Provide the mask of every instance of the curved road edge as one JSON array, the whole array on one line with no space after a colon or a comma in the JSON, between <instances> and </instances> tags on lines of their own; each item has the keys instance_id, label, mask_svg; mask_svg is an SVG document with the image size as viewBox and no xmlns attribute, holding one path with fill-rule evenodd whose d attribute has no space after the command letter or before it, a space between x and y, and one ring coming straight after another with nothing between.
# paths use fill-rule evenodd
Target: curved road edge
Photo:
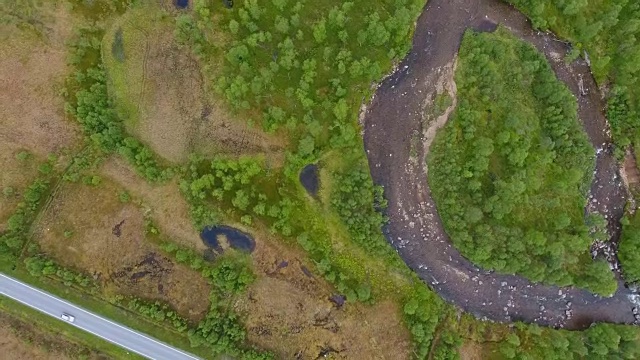
<instances>
[{"instance_id":1,"label":"curved road edge","mask_svg":"<svg viewBox=\"0 0 640 360\"><path fill-rule=\"evenodd\" d=\"M76 320L67 323L123 348L147 358L157 360L198 360L199 358L134 330L109 320L53 295L38 289L6 275L0 273L0 294L19 302L34 309L63 321L60 315L67 313L74 316Z\"/></svg>"}]
</instances>

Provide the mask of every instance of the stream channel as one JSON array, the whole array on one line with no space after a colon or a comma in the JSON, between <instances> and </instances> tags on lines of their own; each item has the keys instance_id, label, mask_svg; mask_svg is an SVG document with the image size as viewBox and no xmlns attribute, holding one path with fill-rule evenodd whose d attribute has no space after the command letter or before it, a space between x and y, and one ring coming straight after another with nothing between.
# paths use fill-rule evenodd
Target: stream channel
<instances>
[{"instance_id":1,"label":"stream channel","mask_svg":"<svg viewBox=\"0 0 640 360\"><path fill-rule=\"evenodd\" d=\"M606 217L612 242L616 243L620 235L620 221L626 199L626 191L620 178L617 164L611 153L611 141L603 111L605 104L585 61L580 59L568 65L562 60L570 47L567 43L557 39L553 34L534 31L526 17L513 7L498 0L430 0L417 21L412 50L393 72L380 85L364 114L364 141L373 180L384 187L388 203L387 214L390 220L384 231L387 238L407 264L444 299L479 318L502 322L521 321L571 329L583 329L595 322L634 323L632 308L640 305L640 295L626 288L617 271L619 286L613 297L605 298L577 288L565 288L533 283L519 276L499 274L479 268L459 253L452 245L443 228L427 183L425 157L436 130L433 124L424 125L423 117L426 109L437 90L453 78L454 61L465 30L491 31L500 24L544 53L559 79L565 83L578 100L578 115L597 154L596 169L589 196L588 210L598 212ZM424 146L419 146L417 160L411 158L412 139L416 133L421 134ZM581 94L578 83L583 84L586 94Z\"/></svg>"}]
</instances>

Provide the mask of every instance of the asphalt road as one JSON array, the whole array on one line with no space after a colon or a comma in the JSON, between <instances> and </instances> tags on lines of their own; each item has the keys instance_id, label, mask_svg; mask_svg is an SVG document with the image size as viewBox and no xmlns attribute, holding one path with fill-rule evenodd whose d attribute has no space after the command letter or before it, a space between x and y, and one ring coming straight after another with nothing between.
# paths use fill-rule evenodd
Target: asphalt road
<instances>
[{"instance_id":1,"label":"asphalt road","mask_svg":"<svg viewBox=\"0 0 640 360\"><path fill-rule=\"evenodd\" d=\"M66 301L21 282L6 275L0 273L0 293L16 301L63 321L61 317L63 312L74 316L75 320L72 325L130 351L151 359L164 360L193 360L199 358L187 353L126 327L122 326L72 304Z\"/></svg>"}]
</instances>

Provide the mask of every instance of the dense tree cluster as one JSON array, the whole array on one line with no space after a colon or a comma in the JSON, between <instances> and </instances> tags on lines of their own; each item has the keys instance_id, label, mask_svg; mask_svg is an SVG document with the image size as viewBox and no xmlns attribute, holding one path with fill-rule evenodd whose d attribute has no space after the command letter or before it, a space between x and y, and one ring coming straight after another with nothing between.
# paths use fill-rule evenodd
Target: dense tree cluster
<instances>
[{"instance_id":1,"label":"dense tree cluster","mask_svg":"<svg viewBox=\"0 0 640 360\"><path fill-rule=\"evenodd\" d=\"M331 203L345 223L349 231L352 240L370 252L379 254L390 250L389 246L380 231L383 224L386 220L381 212L386 206L382 188L373 185L367 167L352 167L346 174L333 174L334 186Z\"/></svg>"},{"instance_id":2,"label":"dense tree cluster","mask_svg":"<svg viewBox=\"0 0 640 360\"><path fill-rule=\"evenodd\" d=\"M256 279L250 266L250 259L239 254L223 256L216 259L214 263L204 261L202 255L191 249L180 247L174 243L170 242L166 242L161 245L163 250L174 256L177 262L190 266L193 270L200 271L203 277L216 288L219 294L223 296L240 293Z\"/></svg>"},{"instance_id":3,"label":"dense tree cluster","mask_svg":"<svg viewBox=\"0 0 640 360\"><path fill-rule=\"evenodd\" d=\"M268 215L273 218L277 218L282 214L277 204L279 198L272 196L268 196L264 188L276 179L268 176L261 160L244 156L239 159L232 159L217 157L210 161L206 161L197 157L193 157L181 183L181 188L184 194L190 199L191 207L191 215L197 228L214 225L217 221L218 216L212 203L216 203L218 207L231 207L237 210L246 223L251 224L251 216L261 216Z\"/></svg>"},{"instance_id":4,"label":"dense tree cluster","mask_svg":"<svg viewBox=\"0 0 640 360\"><path fill-rule=\"evenodd\" d=\"M633 143L636 149L640 148L640 89L637 85L640 80L640 25L640 2L633 0L565 0L561 1L545 0L509 0L531 18L534 26L544 29L550 29L574 42L573 46L579 51L583 49L588 51L592 70L598 82L603 85L609 79L613 84L607 113L612 129L612 133L620 155L624 153L624 148Z\"/></svg>"},{"instance_id":5,"label":"dense tree cluster","mask_svg":"<svg viewBox=\"0 0 640 360\"><path fill-rule=\"evenodd\" d=\"M509 359L634 359L640 356L640 333L635 327L607 324L597 324L582 332L549 329L517 322L515 329L507 333L497 342L494 356L499 356Z\"/></svg>"},{"instance_id":6,"label":"dense tree cluster","mask_svg":"<svg viewBox=\"0 0 640 360\"><path fill-rule=\"evenodd\" d=\"M229 353L238 353L237 346L245 339L246 335L245 330L239 322L235 314L225 309L219 309L217 302L219 301L216 295L212 293L210 299L212 304L204 320L198 323L196 327L188 330L188 337L192 347L197 347L202 345L206 345L212 348L214 354Z\"/></svg>"},{"instance_id":7,"label":"dense tree cluster","mask_svg":"<svg viewBox=\"0 0 640 360\"><path fill-rule=\"evenodd\" d=\"M32 276L38 277L43 276L55 277L67 286L78 286L94 292L96 284L91 278L83 274L61 266L49 258L39 253L38 255L27 257L24 261L26 268Z\"/></svg>"},{"instance_id":8,"label":"dense tree cluster","mask_svg":"<svg viewBox=\"0 0 640 360\"><path fill-rule=\"evenodd\" d=\"M30 227L35 218L44 196L49 189L49 181L45 179L37 179L24 191L23 200L19 203L17 208L9 218L7 222L5 230L0 236L0 256L3 262L10 263L14 263L26 242Z\"/></svg>"},{"instance_id":9,"label":"dense tree cluster","mask_svg":"<svg viewBox=\"0 0 640 360\"><path fill-rule=\"evenodd\" d=\"M439 323L448 315L443 303L436 295L421 284L418 284L411 289L410 295L408 295L403 308L404 317L415 343L415 358L420 359L428 358L428 354L432 348L434 332ZM454 346L442 346L442 352L449 351L453 348L452 353L457 354ZM437 357L443 359L447 357Z\"/></svg>"},{"instance_id":10,"label":"dense tree cluster","mask_svg":"<svg viewBox=\"0 0 640 360\"><path fill-rule=\"evenodd\" d=\"M176 312L172 310L165 304L163 304L158 301L151 303L137 298L133 298L128 301L127 308L149 318L150 318L157 322L169 322L177 331L182 332L186 331L188 328L188 324L187 320L179 316Z\"/></svg>"},{"instance_id":11,"label":"dense tree cluster","mask_svg":"<svg viewBox=\"0 0 640 360\"><path fill-rule=\"evenodd\" d=\"M76 107L67 107L83 126L85 132L95 144L99 146L103 151L110 152L116 151L128 159L139 173L150 181L158 181L168 177L170 172L162 169L156 161L153 153L135 138L125 135L122 122L117 118L109 100L106 82L106 73L100 65L82 73L83 80L91 84L86 88L80 89L76 94Z\"/></svg>"},{"instance_id":12,"label":"dense tree cluster","mask_svg":"<svg viewBox=\"0 0 640 360\"><path fill-rule=\"evenodd\" d=\"M451 120L435 139L429 159L429 181L443 222L454 243L464 255L483 266L504 272L521 274L535 281L544 281L560 285L577 284L608 295L616 289L615 281L604 262L592 262L587 251L593 240L584 217L585 196L590 184L594 160L593 150L577 120L575 98L556 78L543 56L531 46L518 40L502 28L495 33L489 34L466 33L460 52L460 64L456 74L459 104Z\"/></svg>"},{"instance_id":13,"label":"dense tree cluster","mask_svg":"<svg viewBox=\"0 0 640 360\"><path fill-rule=\"evenodd\" d=\"M629 282L640 282L640 212L638 212L629 218L623 218L623 228L618 251L618 256L621 263L625 280Z\"/></svg>"},{"instance_id":14,"label":"dense tree cluster","mask_svg":"<svg viewBox=\"0 0 640 360\"><path fill-rule=\"evenodd\" d=\"M307 136L318 145L349 146L357 139L357 127L352 120L361 100L361 94L368 92L370 82L379 79L392 60L402 57L409 48L413 22L424 4L420 1L402 0L374 3L358 0L337 4L329 2L286 1L282 3L247 1L237 3L232 11L223 11L221 21L211 19L215 10L206 2L196 2L193 16L184 15L177 18L176 38L183 43L190 45L196 55L207 63L224 51L224 65L221 70L208 67L204 70L219 93L226 98L231 106L258 121L267 132L285 128L294 134ZM215 38L213 27L215 23L228 31L229 41L221 45Z\"/></svg>"}]
</instances>

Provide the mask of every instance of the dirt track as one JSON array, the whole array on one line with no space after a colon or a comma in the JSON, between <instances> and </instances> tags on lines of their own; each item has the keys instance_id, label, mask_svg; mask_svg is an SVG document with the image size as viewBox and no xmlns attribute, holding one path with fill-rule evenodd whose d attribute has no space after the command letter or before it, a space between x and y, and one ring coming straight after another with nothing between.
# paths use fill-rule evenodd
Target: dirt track
<instances>
[{"instance_id":1,"label":"dirt track","mask_svg":"<svg viewBox=\"0 0 640 360\"><path fill-rule=\"evenodd\" d=\"M510 29L514 34L531 43L544 53L559 77L578 98L579 116L597 154L597 166L591 189L588 210L599 212L607 217L613 242L618 240L625 193L616 164L611 154L606 121L602 113L604 104L586 63L578 61L567 67L562 60L569 47L552 35L534 32L525 17L512 7L497 0L476 0L471 4L464 0L430 0L418 21L411 51L395 72L383 81L365 115L365 146L374 183L384 186L389 205L387 210L390 221L386 229L387 237L407 264L426 282L446 300L479 317L504 322L517 321L533 322L543 325L576 329L586 327L595 322L633 323L632 306L640 306L640 295L634 294L621 284L613 298L601 298L583 290L534 284L518 276L490 273L479 268L462 256L452 245L442 226L427 184L424 147L416 150L412 149L412 138L417 134L423 134L422 140L425 145L431 142L423 136L433 136L424 127L424 108L437 89L452 73L451 69L465 29L492 30L499 23ZM582 96L578 85L582 78L586 94ZM570 309L573 316L569 319L565 312Z\"/></svg>"}]
</instances>

